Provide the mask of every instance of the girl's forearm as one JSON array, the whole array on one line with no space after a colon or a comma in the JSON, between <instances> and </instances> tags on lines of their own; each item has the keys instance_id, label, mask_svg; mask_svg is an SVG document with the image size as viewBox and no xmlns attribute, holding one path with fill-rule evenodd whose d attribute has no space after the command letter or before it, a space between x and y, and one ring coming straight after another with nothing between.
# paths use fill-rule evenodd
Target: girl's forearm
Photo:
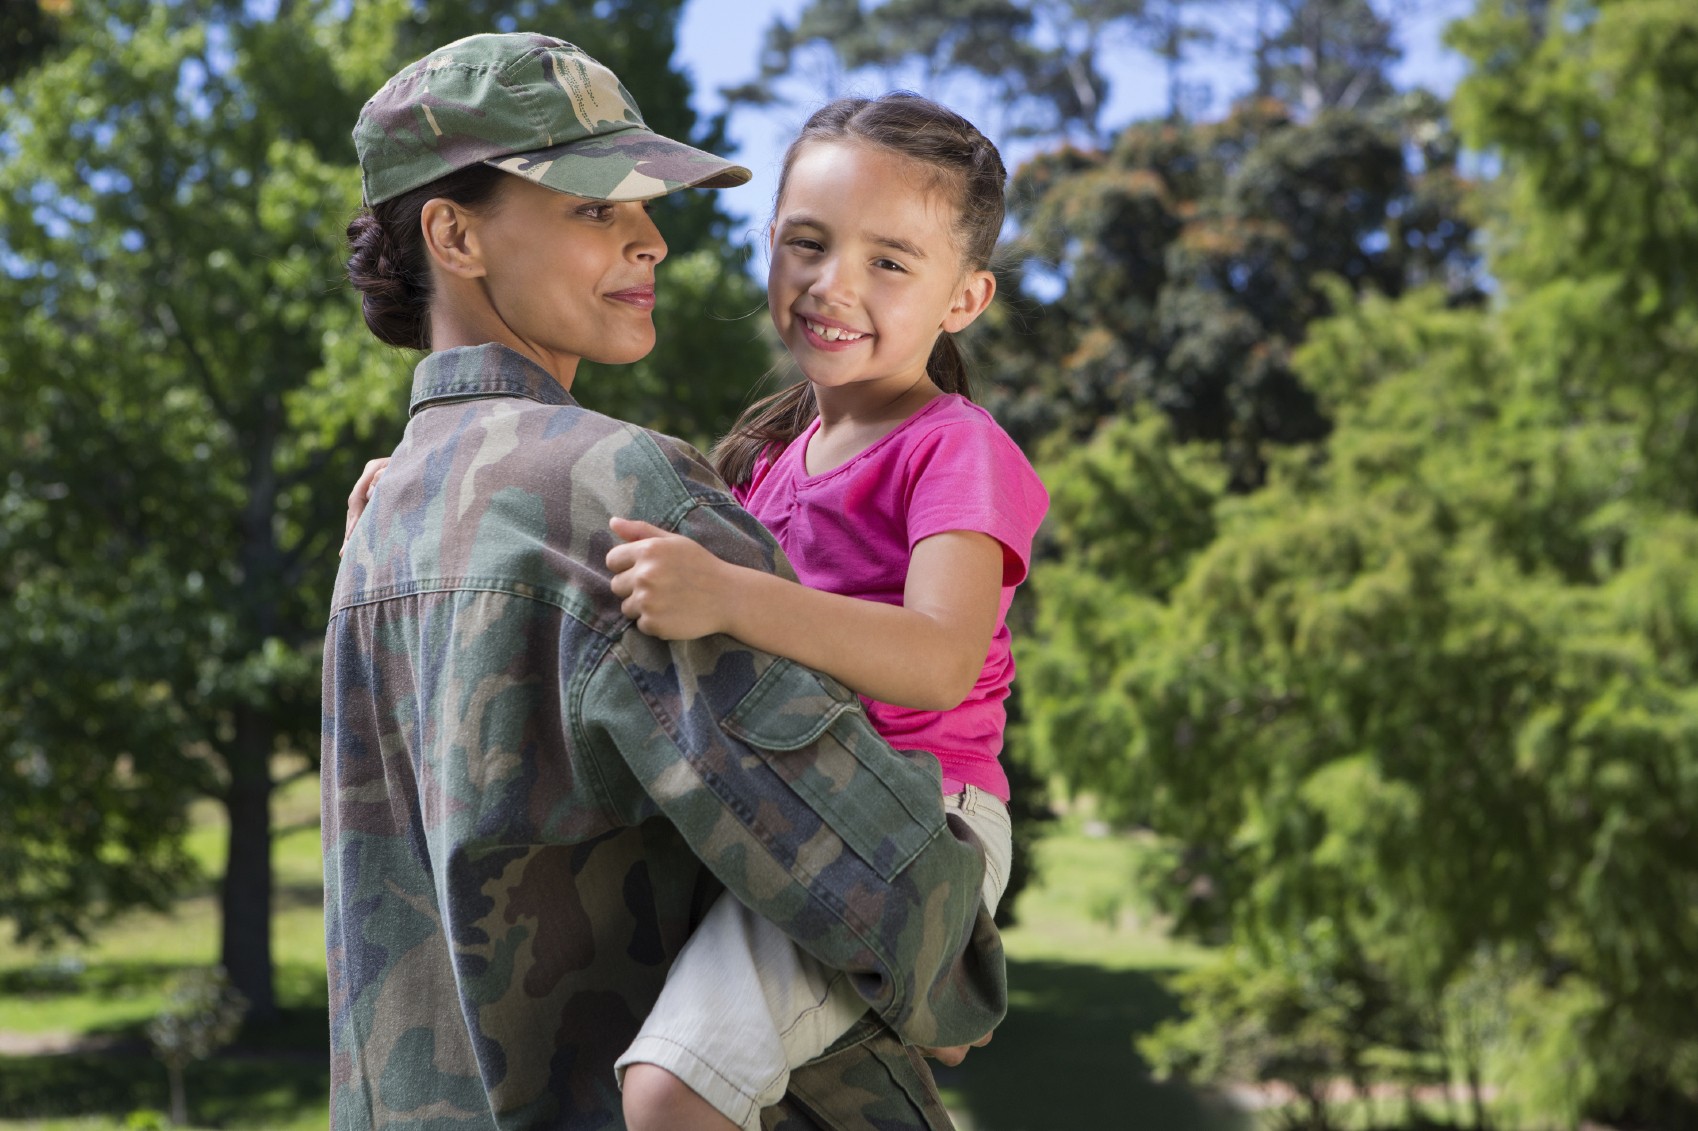
<instances>
[{"instance_id":1,"label":"girl's forearm","mask_svg":"<svg viewBox=\"0 0 1698 1131\"><path fill-rule=\"evenodd\" d=\"M727 632L748 644L827 673L859 693L881 701L917 709L946 710L958 705L970 692L984 664L989 635L918 610L816 590L761 571L731 565L736 570L726 611Z\"/></svg>"}]
</instances>

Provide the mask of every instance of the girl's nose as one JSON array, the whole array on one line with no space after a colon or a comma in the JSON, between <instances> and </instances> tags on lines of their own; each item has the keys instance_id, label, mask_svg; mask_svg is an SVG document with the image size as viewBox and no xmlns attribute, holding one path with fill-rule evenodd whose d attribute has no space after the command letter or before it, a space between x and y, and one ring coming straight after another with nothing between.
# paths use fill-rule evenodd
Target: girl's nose
<instances>
[{"instance_id":1,"label":"girl's nose","mask_svg":"<svg viewBox=\"0 0 1698 1131\"><path fill-rule=\"evenodd\" d=\"M832 258L821 263L808 290L809 295L829 305L846 305L851 295L849 281L840 261Z\"/></svg>"}]
</instances>

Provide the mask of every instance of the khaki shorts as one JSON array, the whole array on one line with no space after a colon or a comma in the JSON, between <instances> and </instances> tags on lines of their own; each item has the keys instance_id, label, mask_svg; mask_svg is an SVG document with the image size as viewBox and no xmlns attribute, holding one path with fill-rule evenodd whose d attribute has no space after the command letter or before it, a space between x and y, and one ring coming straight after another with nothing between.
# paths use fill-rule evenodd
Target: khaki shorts
<instances>
[{"instance_id":1,"label":"khaki shorts","mask_svg":"<svg viewBox=\"0 0 1698 1131\"><path fill-rule=\"evenodd\" d=\"M726 894L721 896L685 945L640 1033L615 1065L621 1083L626 1066L643 1061L667 1069L745 1131L758 1131L760 1110L783 1098L791 1070L817 1057L867 1011L866 1002L851 987L845 974L820 965L773 925ZM987 858L982 892L985 905L994 912L1006 886L1011 858L1011 823L1006 805L999 799L971 785L943 799L946 811L959 813L983 844Z\"/></svg>"}]
</instances>

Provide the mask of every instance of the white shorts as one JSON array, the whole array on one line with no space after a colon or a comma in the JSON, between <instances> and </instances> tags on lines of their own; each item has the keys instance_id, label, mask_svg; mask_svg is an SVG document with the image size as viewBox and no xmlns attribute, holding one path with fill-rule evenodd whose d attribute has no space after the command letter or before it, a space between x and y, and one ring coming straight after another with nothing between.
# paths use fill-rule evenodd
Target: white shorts
<instances>
[{"instance_id":1,"label":"white shorts","mask_svg":"<svg viewBox=\"0 0 1698 1131\"><path fill-rule=\"evenodd\" d=\"M727 893L721 896L684 946L639 1034L615 1064L621 1085L627 1065L650 1062L671 1072L744 1131L759 1131L761 1109L779 1101L787 1089L790 1071L817 1057L868 1009L842 972L822 966L767 920L750 911ZM1012 851L1010 818L1004 802L970 784L961 793L944 796L944 808L960 814L983 844L987 858L982 891L985 905L994 912L1006 886Z\"/></svg>"}]
</instances>

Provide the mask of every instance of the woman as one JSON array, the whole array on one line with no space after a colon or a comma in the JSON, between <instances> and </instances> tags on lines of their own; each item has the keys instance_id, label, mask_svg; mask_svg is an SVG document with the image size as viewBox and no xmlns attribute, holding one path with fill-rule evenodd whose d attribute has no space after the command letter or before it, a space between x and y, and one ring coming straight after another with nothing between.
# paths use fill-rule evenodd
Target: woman
<instances>
[{"instance_id":1,"label":"woman","mask_svg":"<svg viewBox=\"0 0 1698 1131\"><path fill-rule=\"evenodd\" d=\"M834 682L723 637L673 644L635 632L608 583L609 517L624 514L699 541L721 559L769 571L785 568L773 542L688 446L580 408L569 393L579 359L629 363L653 347L654 270L666 251L641 202L684 187L740 184L747 170L650 132L616 77L568 43L529 34L458 40L403 70L368 103L354 132L369 211L350 225L350 272L380 339L430 351L415 371L410 426L344 555L326 639L323 765L334 1129L420 1124L452 1128L617 1127L620 1107L612 1066L655 1000L669 965L722 885L831 968L844 970L889 1030L914 1045L957 1046L978 1040L999 1020L1005 1001L1000 947L979 900L980 850L945 833L936 765L895 754L876 737L852 695ZM946 1126L923 1065L887 1033L794 1075L787 1115L822 1126Z\"/></svg>"}]
</instances>

